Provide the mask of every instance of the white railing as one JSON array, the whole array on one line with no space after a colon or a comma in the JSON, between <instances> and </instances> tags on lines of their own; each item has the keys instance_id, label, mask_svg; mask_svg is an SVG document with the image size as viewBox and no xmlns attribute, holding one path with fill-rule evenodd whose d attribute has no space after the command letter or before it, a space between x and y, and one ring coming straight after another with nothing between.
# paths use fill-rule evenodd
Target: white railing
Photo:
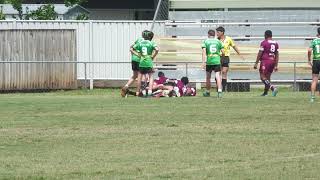
<instances>
[{"instance_id":1,"label":"white railing","mask_svg":"<svg viewBox=\"0 0 320 180\"><path fill-rule=\"evenodd\" d=\"M73 64L76 66L77 80L82 80L85 88L93 89L93 84L95 80L127 80L130 76L124 78L120 78L116 76L103 77L101 78L94 75L102 73L98 71L107 71L107 69L95 68L99 65L111 66L114 65L119 65L127 68L121 68L124 70L131 67L130 62L124 61L105 62L101 61L85 61L81 62L49 61L0 61L0 67L6 67L11 70L10 75L6 74L0 78L0 86L5 87L4 83L15 84L18 82L24 84L20 79L24 79L27 81L33 81L33 79L28 79L28 71L22 71L23 67L18 68L19 72L12 72L15 66L21 65L44 64L64 64L68 65ZM274 83L287 84L292 86L294 90L298 90L298 83L305 83L311 81L311 70L304 70L308 67L307 62L283 62L279 62L279 72L275 73L272 78ZM205 82L205 71L200 69L201 62L197 61L183 62L171 62L159 62L155 63L155 68L159 71L164 71L167 76L171 78L180 78L183 76L188 76L191 82ZM229 77L230 81L228 82L237 82L260 83L258 71L253 69L254 61L250 62L231 62L230 68L234 70L229 71L233 77ZM243 70L237 70L237 67L241 67ZM45 67L42 71L46 71ZM288 69L285 71L281 70L283 69ZM24 74L20 72L26 72Z\"/></svg>"}]
</instances>

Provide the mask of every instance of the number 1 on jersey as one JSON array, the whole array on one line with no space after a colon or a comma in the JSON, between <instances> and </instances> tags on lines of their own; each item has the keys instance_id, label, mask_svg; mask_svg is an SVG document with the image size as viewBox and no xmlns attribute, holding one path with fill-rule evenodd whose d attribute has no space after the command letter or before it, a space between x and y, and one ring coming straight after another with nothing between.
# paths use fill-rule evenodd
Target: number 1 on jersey
<instances>
[{"instance_id":1,"label":"number 1 on jersey","mask_svg":"<svg viewBox=\"0 0 320 180\"><path fill-rule=\"evenodd\" d=\"M316 53L319 54L320 52L320 45L316 45Z\"/></svg>"}]
</instances>

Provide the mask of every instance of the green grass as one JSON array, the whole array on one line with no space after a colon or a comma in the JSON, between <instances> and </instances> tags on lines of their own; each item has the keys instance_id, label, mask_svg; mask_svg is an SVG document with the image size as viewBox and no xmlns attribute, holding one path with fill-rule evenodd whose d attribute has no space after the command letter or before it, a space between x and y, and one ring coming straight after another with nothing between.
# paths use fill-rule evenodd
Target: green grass
<instances>
[{"instance_id":1,"label":"green grass","mask_svg":"<svg viewBox=\"0 0 320 180\"><path fill-rule=\"evenodd\" d=\"M283 90L278 97L259 97L260 92L256 91L248 93L228 93L221 99L199 97L162 99L120 98L118 90L96 90L92 92L82 91L61 92L38 94L0 94L0 179L291 179L320 179L320 120L319 116L320 96L314 104L309 103L309 93L296 93Z\"/></svg>"}]
</instances>

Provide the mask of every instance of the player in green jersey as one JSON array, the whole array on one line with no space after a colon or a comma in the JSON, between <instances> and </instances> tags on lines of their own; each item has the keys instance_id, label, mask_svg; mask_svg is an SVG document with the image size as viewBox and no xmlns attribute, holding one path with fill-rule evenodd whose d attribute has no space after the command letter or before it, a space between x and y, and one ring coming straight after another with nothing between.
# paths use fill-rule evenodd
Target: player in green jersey
<instances>
[{"instance_id":1,"label":"player in green jersey","mask_svg":"<svg viewBox=\"0 0 320 180\"><path fill-rule=\"evenodd\" d=\"M319 77L320 67L320 28L318 28L317 32L318 30L317 38L312 41L310 46L308 50L308 62L309 64L312 68L312 77L311 94L311 102L314 102L315 98L316 87L317 87ZM313 55L313 61L311 61L312 53Z\"/></svg>"},{"instance_id":2,"label":"player in green jersey","mask_svg":"<svg viewBox=\"0 0 320 180\"><path fill-rule=\"evenodd\" d=\"M221 42L221 41L215 38L215 31L213 30L209 30L208 33L208 38L202 42L202 57L203 69L206 68L206 90L203 95L206 97L210 97L211 81L211 74L214 70L217 83L218 95L219 98L222 97L222 86L220 73L221 71L221 64L220 57L224 46Z\"/></svg>"},{"instance_id":3,"label":"player in green jersey","mask_svg":"<svg viewBox=\"0 0 320 180\"><path fill-rule=\"evenodd\" d=\"M121 90L121 96L125 98L128 91L128 89L133 82L137 79L139 70L140 57L132 53L131 60L131 65L133 73L132 77L130 78L126 84ZM136 44L137 44L144 40L141 36L140 38L139 38L129 47L131 48ZM142 33L142 37L144 34L148 35L151 32L147 30L144 30Z\"/></svg>"},{"instance_id":4,"label":"player in green jersey","mask_svg":"<svg viewBox=\"0 0 320 180\"><path fill-rule=\"evenodd\" d=\"M138 77L138 81L136 94L137 96L140 94L140 90L142 78L143 75L148 75L149 79L149 87L147 95L150 96L152 95L152 88L154 79L153 78L153 72L154 74L153 67L153 62L154 58L158 55L159 50L155 42L152 41L154 35L153 32L149 32L151 33L145 34L143 36L144 40L135 45L131 48L131 52L136 55L140 57L139 70Z\"/></svg>"}]
</instances>

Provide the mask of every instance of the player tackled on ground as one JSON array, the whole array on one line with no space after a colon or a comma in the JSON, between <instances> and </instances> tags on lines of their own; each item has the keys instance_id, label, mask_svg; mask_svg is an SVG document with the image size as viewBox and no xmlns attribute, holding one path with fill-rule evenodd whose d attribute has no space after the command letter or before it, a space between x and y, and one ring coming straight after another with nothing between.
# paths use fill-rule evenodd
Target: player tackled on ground
<instances>
[{"instance_id":1,"label":"player tackled on ground","mask_svg":"<svg viewBox=\"0 0 320 180\"><path fill-rule=\"evenodd\" d=\"M308 50L308 60L309 64L312 68L312 77L311 94L311 102L314 102L315 98L316 87L317 87L319 77L320 67L320 28L318 28L318 31L317 38L312 41L310 46ZM313 61L311 61L311 58L313 52Z\"/></svg>"},{"instance_id":2,"label":"player tackled on ground","mask_svg":"<svg viewBox=\"0 0 320 180\"><path fill-rule=\"evenodd\" d=\"M222 75L222 88L224 93L227 83L227 76L229 69L231 47L235 50L238 55L244 60L243 56L241 55L239 50L238 48L231 37L225 35L225 29L222 27L218 27L216 30L218 39L223 43L224 47L224 55L223 53L221 57Z\"/></svg>"},{"instance_id":3,"label":"player tackled on ground","mask_svg":"<svg viewBox=\"0 0 320 180\"><path fill-rule=\"evenodd\" d=\"M274 71L278 71L278 67L279 53L278 51L279 47L278 43L276 41L272 40L272 31L268 29L265 33L265 40L261 42L260 47L260 49L257 56L256 62L253 69L257 69L257 67L260 61L260 70L259 68L261 82L262 81L264 83L265 87L263 94L260 96L267 96L270 88L272 91L272 96L276 96L278 92L277 88L273 85L271 83L271 76Z\"/></svg>"},{"instance_id":4,"label":"player tackled on ground","mask_svg":"<svg viewBox=\"0 0 320 180\"><path fill-rule=\"evenodd\" d=\"M202 65L203 69L206 68L206 90L203 95L203 96L208 97L210 96L211 82L211 74L213 70L215 72L215 76L217 83L218 93L218 97L221 98L222 96L222 88L220 72L221 72L221 67L220 56L222 52L223 46L222 42L215 38L215 31L213 30L209 30L208 33L208 37L207 39L203 41L202 48Z\"/></svg>"},{"instance_id":5,"label":"player tackled on ground","mask_svg":"<svg viewBox=\"0 0 320 180\"><path fill-rule=\"evenodd\" d=\"M143 36L144 40L139 43L134 45L130 50L132 53L140 57L138 80L137 86L136 95L139 96L142 78L143 75L148 75L149 79L149 89L147 95L147 96L151 96L152 95L153 79L153 73L154 75L153 66L153 60L157 55L159 51L159 50L155 42L152 41L154 34L151 32L147 33L144 33Z\"/></svg>"}]
</instances>

